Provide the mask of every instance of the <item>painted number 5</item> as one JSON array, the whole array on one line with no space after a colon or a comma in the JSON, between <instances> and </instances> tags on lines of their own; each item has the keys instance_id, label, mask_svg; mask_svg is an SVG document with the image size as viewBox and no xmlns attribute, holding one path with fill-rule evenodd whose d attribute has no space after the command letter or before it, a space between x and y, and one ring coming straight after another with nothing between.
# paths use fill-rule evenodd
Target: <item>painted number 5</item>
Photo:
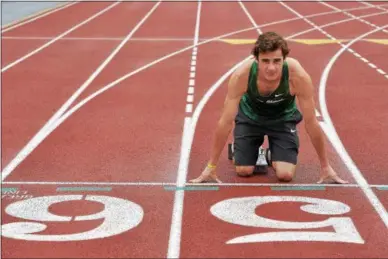
<instances>
[{"instance_id":1,"label":"painted number 5","mask_svg":"<svg viewBox=\"0 0 388 259\"><path fill-rule=\"evenodd\" d=\"M102 203L104 206L104 210L95 214L75 217L74 221L105 219L97 228L85 232L72 234L54 235L34 234L40 232L48 228L45 224L33 222L17 222L5 224L1 228L3 236L16 239L39 241L74 241L95 239L108 237L122 233L133 228L139 224L143 217L143 211L140 206L130 201L114 197L93 195L87 195L85 200ZM49 212L49 207L54 204L69 201L82 200L82 195L63 195L61 196L45 196L19 201L11 204L5 209L6 213L12 216L28 220L48 222L67 222L71 221L71 217L55 215Z\"/></svg>"},{"instance_id":2,"label":"painted number 5","mask_svg":"<svg viewBox=\"0 0 388 259\"><path fill-rule=\"evenodd\" d=\"M220 219L230 223L246 226L254 227L284 229L290 230L291 229L313 229L327 227L333 227L335 232L309 231L302 232L300 231L274 232L260 233L238 237L228 241L227 244L263 242L284 241L312 241L335 242L342 242L363 244L364 241L356 229L352 220L348 217L330 217L326 220L313 222L292 222L275 220L259 216L255 213L255 209L259 206L267 203L280 202L293 202L310 203L301 206L300 209L308 213L324 215L340 215L349 212L350 208L346 204L336 201L324 199L294 196L256 196L254 197L249 197L229 199L220 202L211 207L211 213Z\"/></svg>"}]
</instances>

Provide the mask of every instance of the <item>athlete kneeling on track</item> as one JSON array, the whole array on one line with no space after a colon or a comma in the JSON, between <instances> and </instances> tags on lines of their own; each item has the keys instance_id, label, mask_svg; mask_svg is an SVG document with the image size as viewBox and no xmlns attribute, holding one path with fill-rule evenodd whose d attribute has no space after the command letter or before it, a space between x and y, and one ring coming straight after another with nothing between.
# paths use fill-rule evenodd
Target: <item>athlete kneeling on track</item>
<instances>
[{"instance_id":1,"label":"athlete kneeling on track","mask_svg":"<svg viewBox=\"0 0 388 259\"><path fill-rule=\"evenodd\" d=\"M193 183L212 181L221 182L216 173L216 165L235 121L234 136L234 161L236 173L241 176L249 176L253 174L258 156L258 151L264 140L264 135L268 136L269 147L271 155L272 166L279 180L288 182L294 178L299 150L299 139L296 127L304 118L306 130L318 155L321 167L318 183L322 183L326 179L330 179L338 183L348 183L337 175L329 163L325 149L325 138L315 114L314 89L310 76L296 59L288 57L289 50L287 43L281 36L274 32L266 32L259 36L252 50L253 57L241 65L231 76L222 113L216 128L210 157L208 164L199 177L189 181ZM297 97L301 112L298 109L295 101Z\"/></svg>"}]
</instances>

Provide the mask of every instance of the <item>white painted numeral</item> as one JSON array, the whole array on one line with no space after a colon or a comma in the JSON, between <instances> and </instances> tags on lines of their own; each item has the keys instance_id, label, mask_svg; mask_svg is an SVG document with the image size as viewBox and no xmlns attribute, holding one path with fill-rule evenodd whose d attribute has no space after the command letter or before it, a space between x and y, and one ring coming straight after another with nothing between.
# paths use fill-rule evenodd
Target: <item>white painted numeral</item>
<instances>
[{"instance_id":1,"label":"white painted numeral","mask_svg":"<svg viewBox=\"0 0 388 259\"><path fill-rule=\"evenodd\" d=\"M104 205L104 210L95 214L75 217L74 221L105 219L97 228L85 232L72 234L52 235L34 234L40 232L46 229L47 225L35 222L17 222L5 224L1 226L2 235L9 238L37 241L74 241L104 238L119 234L129 230L137 226L142 221L143 215L143 211L140 206L130 201L114 197L93 195L87 195L85 200L99 202ZM67 222L71 221L71 217L61 216L56 215L49 212L49 207L54 204L69 201L76 201L82 199L82 195L59 195L57 196L49 196L37 197L30 199L18 201L7 206L5 210L9 215L19 218L30 220L48 222Z\"/></svg>"},{"instance_id":2,"label":"white painted numeral","mask_svg":"<svg viewBox=\"0 0 388 259\"><path fill-rule=\"evenodd\" d=\"M227 241L227 244L263 242L284 241L308 241L341 242L363 244L364 241L358 232L350 217L330 217L326 220L314 222L292 222L275 220L259 216L255 212L256 208L263 204L277 202L295 202L310 203L300 207L303 211L314 214L329 215L341 215L350 211L350 207L343 203L336 201L324 199L295 196L255 196L251 197L235 198L222 201L212 206L210 210L213 215L220 219L233 224L253 227L286 229L311 229L327 227L333 227L335 232L309 231L302 232L300 231L274 232L260 233L238 237Z\"/></svg>"}]
</instances>

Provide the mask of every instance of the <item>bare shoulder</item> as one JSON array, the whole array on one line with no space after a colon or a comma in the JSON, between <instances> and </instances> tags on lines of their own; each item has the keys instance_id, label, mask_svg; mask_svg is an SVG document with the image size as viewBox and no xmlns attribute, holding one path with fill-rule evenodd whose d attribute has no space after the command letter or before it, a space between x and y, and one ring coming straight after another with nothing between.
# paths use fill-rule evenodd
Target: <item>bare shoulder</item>
<instances>
[{"instance_id":1,"label":"bare shoulder","mask_svg":"<svg viewBox=\"0 0 388 259\"><path fill-rule=\"evenodd\" d=\"M251 66L254 61L255 61L254 58L250 58L241 64L232 74L230 78L229 85L229 92L232 92L234 96L235 95L241 95L246 89Z\"/></svg>"},{"instance_id":2,"label":"bare shoulder","mask_svg":"<svg viewBox=\"0 0 388 259\"><path fill-rule=\"evenodd\" d=\"M300 63L297 59L289 57L288 56L286 60L288 65L289 71L289 77L292 87L292 92L297 95L301 95L312 90L312 81L309 74L308 73Z\"/></svg>"},{"instance_id":3,"label":"bare shoulder","mask_svg":"<svg viewBox=\"0 0 388 259\"><path fill-rule=\"evenodd\" d=\"M232 77L234 77L242 79L245 77L248 78L250 70L252 64L255 60L254 58L250 58L244 62L233 72Z\"/></svg>"},{"instance_id":4,"label":"bare shoulder","mask_svg":"<svg viewBox=\"0 0 388 259\"><path fill-rule=\"evenodd\" d=\"M306 71L298 60L294 58L288 57L286 59L289 69L290 76L291 78L295 77L308 76L307 72Z\"/></svg>"}]
</instances>

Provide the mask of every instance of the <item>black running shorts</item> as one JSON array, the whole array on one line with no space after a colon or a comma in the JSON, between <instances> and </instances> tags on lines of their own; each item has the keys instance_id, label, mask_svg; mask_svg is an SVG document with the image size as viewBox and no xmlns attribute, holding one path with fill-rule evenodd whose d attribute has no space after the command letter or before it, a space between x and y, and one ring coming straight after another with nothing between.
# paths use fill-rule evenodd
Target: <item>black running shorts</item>
<instances>
[{"instance_id":1,"label":"black running shorts","mask_svg":"<svg viewBox=\"0 0 388 259\"><path fill-rule=\"evenodd\" d=\"M271 153L271 158L272 162L281 161L296 164L299 150L299 139L296 126L302 119L300 112L296 115L295 119L280 123L268 123L264 122L259 124L249 118L239 109L239 111L235 119L234 138L234 158L236 166L255 166L258 158L258 153L259 147L264 143L264 136L268 137L269 146Z\"/></svg>"}]
</instances>

